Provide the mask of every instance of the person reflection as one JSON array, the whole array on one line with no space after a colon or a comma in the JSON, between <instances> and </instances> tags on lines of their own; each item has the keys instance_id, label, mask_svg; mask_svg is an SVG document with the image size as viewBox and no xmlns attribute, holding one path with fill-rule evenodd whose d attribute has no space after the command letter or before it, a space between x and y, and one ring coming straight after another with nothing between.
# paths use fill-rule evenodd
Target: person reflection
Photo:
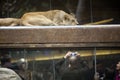
<instances>
[{"instance_id":1,"label":"person reflection","mask_svg":"<svg viewBox=\"0 0 120 80\"><path fill-rule=\"evenodd\" d=\"M11 59L12 57L5 51L1 51L3 52L0 57L1 67L8 68L14 70L19 69L15 66L17 65L12 64Z\"/></svg>"},{"instance_id":2,"label":"person reflection","mask_svg":"<svg viewBox=\"0 0 120 80\"><path fill-rule=\"evenodd\" d=\"M61 75L62 76L57 76L57 80L92 80L90 78L90 74L89 69L86 63L84 63L83 59L82 61L80 55L76 52L72 52L71 51L67 52L67 54L63 57L65 58L63 58L59 61L56 63L55 68L57 75ZM67 61L68 62L68 66L61 66ZM64 68L61 68L62 67Z\"/></svg>"},{"instance_id":3,"label":"person reflection","mask_svg":"<svg viewBox=\"0 0 120 80\"><path fill-rule=\"evenodd\" d=\"M22 80L20 76L16 73L17 68L18 69L17 65L13 64L12 64L11 60L11 56L9 55L7 51L1 51L4 52L0 54L0 61L1 65L0 69L0 73L1 77L0 75L0 80Z\"/></svg>"},{"instance_id":4,"label":"person reflection","mask_svg":"<svg viewBox=\"0 0 120 80\"><path fill-rule=\"evenodd\" d=\"M19 74L18 75L23 79L21 80L31 80L31 72L27 69L28 67L28 63L26 59L22 58L17 62L17 65L19 69L15 71Z\"/></svg>"},{"instance_id":5,"label":"person reflection","mask_svg":"<svg viewBox=\"0 0 120 80\"><path fill-rule=\"evenodd\" d=\"M115 80L120 80L120 60L116 65L116 70L117 70L115 78Z\"/></svg>"}]
</instances>

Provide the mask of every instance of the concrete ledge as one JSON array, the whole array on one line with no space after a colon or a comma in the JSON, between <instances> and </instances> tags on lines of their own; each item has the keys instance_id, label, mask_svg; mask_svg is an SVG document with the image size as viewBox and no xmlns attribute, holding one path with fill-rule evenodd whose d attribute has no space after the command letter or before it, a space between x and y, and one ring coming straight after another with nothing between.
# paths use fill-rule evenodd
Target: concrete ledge
<instances>
[{"instance_id":1,"label":"concrete ledge","mask_svg":"<svg viewBox=\"0 0 120 80\"><path fill-rule=\"evenodd\" d=\"M4 45L5 44L12 44L16 45L21 44L76 44L76 43L80 45L80 44L91 43L96 43L97 46L100 43L113 43L111 44L115 43L117 45L116 43L120 43L120 25L95 25L87 26L89 25L85 25L83 26L41 26L25 27L21 26L11 27L0 27L0 46ZM120 46L119 44L118 46Z\"/></svg>"}]
</instances>

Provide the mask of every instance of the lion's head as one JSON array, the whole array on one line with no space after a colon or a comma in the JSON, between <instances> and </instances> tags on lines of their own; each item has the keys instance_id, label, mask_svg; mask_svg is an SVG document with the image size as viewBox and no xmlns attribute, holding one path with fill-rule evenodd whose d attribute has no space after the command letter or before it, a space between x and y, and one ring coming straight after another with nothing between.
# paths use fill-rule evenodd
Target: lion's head
<instances>
[{"instance_id":1,"label":"lion's head","mask_svg":"<svg viewBox=\"0 0 120 80\"><path fill-rule=\"evenodd\" d=\"M64 17L64 21L65 25L77 25L78 23L78 22L74 15L70 14L69 15L65 15Z\"/></svg>"},{"instance_id":2,"label":"lion's head","mask_svg":"<svg viewBox=\"0 0 120 80\"><path fill-rule=\"evenodd\" d=\"M58 25L64 25L62 26L73 25L77 25L78 23L78 22L74 15L73 14L69 14L65 12L61 11L59 14L59 19L56 21L59 21Z\"/></svg>"}]
</instances>

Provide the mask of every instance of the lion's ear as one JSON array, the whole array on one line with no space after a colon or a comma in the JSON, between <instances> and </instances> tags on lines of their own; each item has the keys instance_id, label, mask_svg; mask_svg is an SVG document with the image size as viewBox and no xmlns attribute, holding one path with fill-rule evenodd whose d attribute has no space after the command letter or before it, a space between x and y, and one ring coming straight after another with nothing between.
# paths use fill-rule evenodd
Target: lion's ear
<instances>
[{"instance_id":1,"label":"lion's ear","mask_svg":"<svg viewBox=\"0 0 120 80\"><path fill-rule=\"evenodd\" d=\"M74 13L70 13L71 16L75 17L75 14Z\"/></svg>"}]
</instances>

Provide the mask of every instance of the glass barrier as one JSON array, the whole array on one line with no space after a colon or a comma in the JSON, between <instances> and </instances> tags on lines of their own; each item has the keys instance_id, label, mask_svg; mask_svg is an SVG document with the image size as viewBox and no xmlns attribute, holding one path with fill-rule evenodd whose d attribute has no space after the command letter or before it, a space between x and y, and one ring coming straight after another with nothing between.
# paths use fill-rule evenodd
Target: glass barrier
<instances>
[{"instance_id":1,"label":"glass barrier","mask_svg":"<svg viewBox=\"0 0 120 80\"><path fill-rule=\"evenodd\" d=\"M5 65L8 64L7 62L5 63L4 64L1 60L1 65L3 67L7 67L14 70L14 71L20 75L20 77L25 79L26 80L58 80L62 79L64 72L65 71L69 70L70 64L70 62L68 58L64 59L63 57L65 56L69 49L16 49L10 49L6 51L6 48L5 50L1 50L1 58L4 59L8 58L12 61L11 62L9 61L9 65ZM85 71L86 69L89 73L90 69L93 69L93 50L89 49L91 50L72 49L70 49L74 54L76 51L78 55L79 53L80 59L80 64L82 65L81 67L78 63L77 69L78 67L79 73L85 66ZM87 72L84 76L84 78L86 74L86 76L88 75ZM83 76L82 74L81 76ZM76 64L77 66L77 63ZM80 67L82 68L79 68Z\"/></svg>"},{"instance_id":2,"label":"glass barrier","mask_svg":"<svg viewBox=\"0 0 120 80\"><path fill-rule=\"evenodd\" d=\"M1 67L5 67L9 68L13 70L24 80L80 80L78 79L85 80L107 80L114 80L116 73L117 69L115 68L117 67L116 65L120 60L120 49L118 48L119 49L99 48L67 48L69 49L63 48L58 48L54 49L50 48L51 49L1 49L0 52ZM67 57L64 56L68 55L67 56Z\"/></svg>"},{"instance_id":3,"label":"glass barrier","mask_svg":"<svg viewBox=\"0 0 120 80\"><path fill-rule=\"evenodd\" d=\"M118 70L119 72L120 65L119 67L120 63L118 66L118 64L120 61L120 49L114 49L110 48L106 49L98 49L100 48L96 49L96 70L97 68L96 72L101 80L116 80L116 75L120 73L117 73Z\"/></svg>"}]
</instances>

